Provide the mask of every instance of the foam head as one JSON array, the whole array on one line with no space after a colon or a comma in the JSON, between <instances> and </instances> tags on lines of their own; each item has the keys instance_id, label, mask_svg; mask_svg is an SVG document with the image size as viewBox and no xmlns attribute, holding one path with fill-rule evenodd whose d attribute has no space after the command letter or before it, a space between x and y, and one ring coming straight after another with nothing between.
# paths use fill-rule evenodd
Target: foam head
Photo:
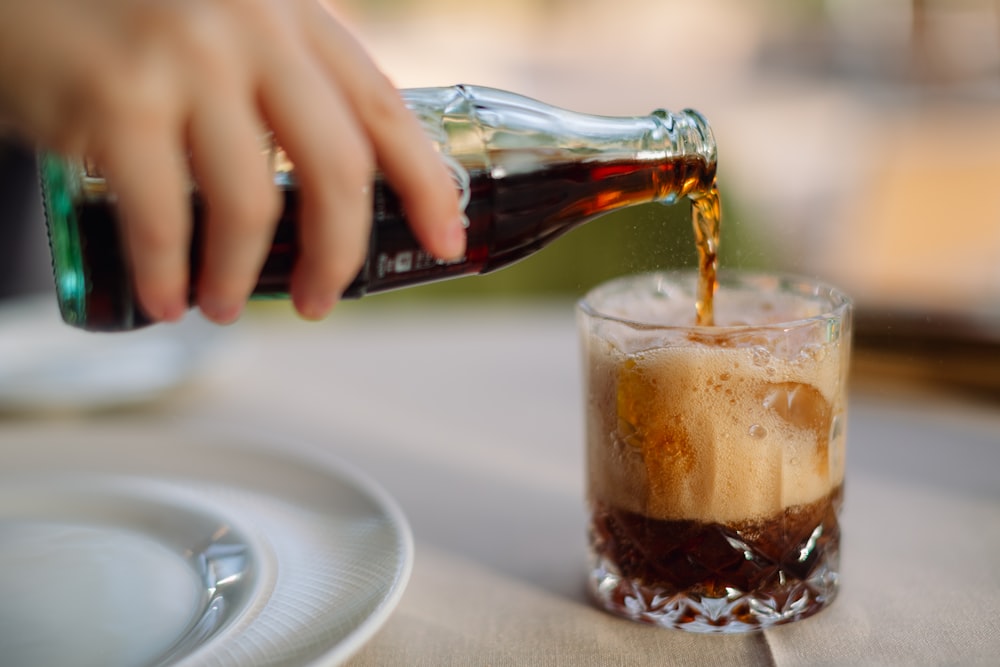
<instances>
[{"instance_id":1,"label":"foam head","mask_svg":"<svg viewBox=\"0 0 1000 667\"><path fill-rule=\"evenodd\" d=\"M849 339L841 334L850 303L835 290L788 279L760 276L724 278L717 299L719 327L694 327L694 274L655 274L616 281L591 293L579 309L587 388L588 464L591 493L619 507L654 517L726 522L765 517L791 506L812 502L841 484L846 370Z\"/></svg>"}]
</instances>

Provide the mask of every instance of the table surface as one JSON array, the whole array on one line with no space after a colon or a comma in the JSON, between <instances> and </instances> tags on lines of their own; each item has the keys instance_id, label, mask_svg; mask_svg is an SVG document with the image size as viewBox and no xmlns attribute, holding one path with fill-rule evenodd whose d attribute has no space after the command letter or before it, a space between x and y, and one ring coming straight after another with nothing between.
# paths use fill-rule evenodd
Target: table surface
<instances>
[{"instance_id":1,"label":"table surface","mask_svg":"<svg viewBox=\"0 0 1000 667\"><path fill-rule=\"evenodd\" d=\"M194 380L140 409L81 415L7 416L0 421L0 434L69 419L80 429L101 429L111 422L166 430L232 423L311 442L359 466L394 496L412 523L416 554L412 578L397 609L379 633L350 660L348 665L433 665L890 664L995 664L1000 648L1000 409L937 395L882 392L870 385L851 396L841 592L834 605L811 619L759 633L736 636L700 636L649 627L616 618L591 606L584 591L583 423L576 333L571 304L553 304L387 308L354 303L324 324L310 324L266 310L253 313L213 343L213 356Z\"/></svg>"}]
</instances>

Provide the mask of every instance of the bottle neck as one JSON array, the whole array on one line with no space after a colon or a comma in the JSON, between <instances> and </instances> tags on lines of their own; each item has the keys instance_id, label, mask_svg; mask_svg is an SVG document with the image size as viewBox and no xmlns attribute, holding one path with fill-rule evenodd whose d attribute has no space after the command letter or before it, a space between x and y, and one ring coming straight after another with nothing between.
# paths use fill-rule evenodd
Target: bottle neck
<instances>
[{"instance_id":1,"label":"bottle neck","mask_svg":"<svg viewBox=\"0 0 1000 667\"><path fill-rule=\"evenodd\" d=\"M487 171L493 179L521 176L558 165L585 164L595 167L601 164L630 164L648 168L652 176L651 190L642 193L640 198L670 203L699 190L706 190L714 183L717 158L715 139L705 117L693 110L674 112L658 110L647 116L611 117L570 111L510 92L477 86L460 85L451 87L402 90L402 96L442 153L466 170L473 172Z\"/></svg>"}]
</instances>

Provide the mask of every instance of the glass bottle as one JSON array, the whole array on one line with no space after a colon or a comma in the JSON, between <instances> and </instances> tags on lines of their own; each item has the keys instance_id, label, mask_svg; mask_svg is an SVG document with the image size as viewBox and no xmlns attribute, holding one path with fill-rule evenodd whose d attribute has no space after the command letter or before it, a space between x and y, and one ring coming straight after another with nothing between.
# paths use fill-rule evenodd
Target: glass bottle
<instances>
[{"instance_id":1,"label":"glass bottle","mask_svg":"<svg viewBox=\"0 0 1000 667\"><path fill-rule=\"evenodd\" d=\"M448 164L460 194L467 222L467 253L459 261L439 262L420 247L408 227L400 202L378 173L374 179L370 246L365 264L343 295L344 299L459 276L490 272L528 256L569 230L609 211L654 200L668 203L709 191L715 182L716 146L707 121L696 111L671 112L658 110L647 116L613 117L576 113L497 89L462 85L450 87L402 90L402 95ZM100 174L85 164L71 164L54 155L42 155L40 168L59 307L66 323L96 332L137 329L150 323L137 304L121 246L112 195ZM254 298L286 298L296 250L296 219L299 206L294 167L277 146L271 152L274 177L285 202L273 243L254 292ZM195 188L191 189L195 228L191 253L192 276L198 271L201 202Z\"/></svg>"}]
</instances>

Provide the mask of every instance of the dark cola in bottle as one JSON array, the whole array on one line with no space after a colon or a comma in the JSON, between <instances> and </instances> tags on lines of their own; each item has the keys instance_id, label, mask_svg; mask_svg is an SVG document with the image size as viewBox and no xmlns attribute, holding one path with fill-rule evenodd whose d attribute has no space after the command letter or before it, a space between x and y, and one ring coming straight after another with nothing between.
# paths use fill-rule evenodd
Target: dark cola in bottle
<instances>
[{"instance_id":1,"label":"dark cola in bottle","mask_svg":"<svg viewBox=\"0 0 1000 667\"><path fill-rule=\"evenodd\" d=\"M656 111L647 116L609 117L571 112L505 91L464 85L451 87L400 91L453 174L467 218L467 253L454 262L441 262L422 249L410 230L398 198L377 173L374 179L371 234L366 263L342 297L352 298L453 277L490 272L528 256L567 231L612 210L653 201L671 203L690 197L695 203L695 223L703 256L702 265L714 266L713 234L717 238L716 146L709 126L700 113ZM73 326L94 331L126 331L151 324L137 303L121 245L113 195L99 173L84 164L69 163L56 156L43 155L40 166L58 299L63 319ZM275 182L283 193L284 207L274 240L254 292L254 298L286 298L296 253L299 200L294 167L275 146L271 155ZM199 231L203 208L196 188L191 188L194 231L191 252L191 275L197 275L200 260ZM710 229L704 242L706 218Z\"/></svg>"}]
</instances>

